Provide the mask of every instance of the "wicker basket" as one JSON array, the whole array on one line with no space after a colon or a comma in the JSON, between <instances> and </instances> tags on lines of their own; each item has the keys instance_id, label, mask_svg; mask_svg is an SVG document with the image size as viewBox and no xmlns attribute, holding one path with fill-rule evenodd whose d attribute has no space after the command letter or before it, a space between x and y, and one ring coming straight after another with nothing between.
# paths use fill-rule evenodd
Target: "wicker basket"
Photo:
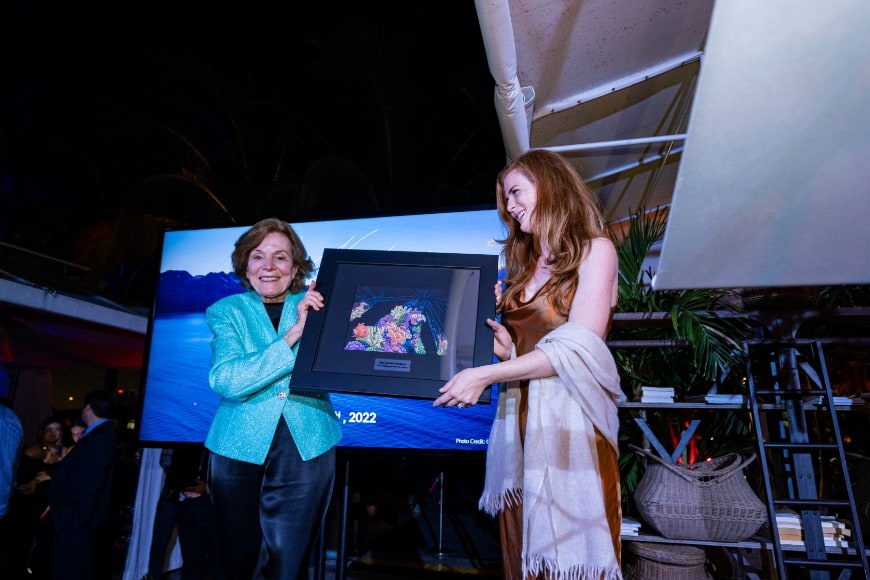
<instances>
[{"instance_id":1,"label":"wicker basket","mask_svg":"<svg viewBox=\"0 0 870 580\"><path fill-rule=\"evenodd\" d=\"M705 569L706 555L704 550L693 546L660 544L639 542L624 542L626 549L623 565L623 576L625 580L706 580L712 578Z\"/></svg>"},{"instance_id":2,"label":"wicker basket","mask_svg":"<svg viewBox=\"0 0 870 580\"><path fill-rule=\"evenodd\" d=\"M634 502L642 518L665 538L716 541L741 541L751 536L767 521L766 508L753 491L743 476L743 469L757 457L753 454L745 461L736 453L724 455L710 461L688 466L671 464L631 444L632 449L649 459L646 470L634 493Z\"/></svg>"}]
</instances>

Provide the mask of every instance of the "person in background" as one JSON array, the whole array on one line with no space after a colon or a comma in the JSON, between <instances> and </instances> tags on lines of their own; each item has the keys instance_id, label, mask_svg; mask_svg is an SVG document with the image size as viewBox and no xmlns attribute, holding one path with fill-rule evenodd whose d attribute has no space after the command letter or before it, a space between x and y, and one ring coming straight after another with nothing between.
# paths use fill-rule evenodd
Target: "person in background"
<instances>
[{"instance_id":1,"label":"person in background","mask_svg":"<svg viewBox=\"0 0 870 580\"><path fill-rule=\"evenodd\" d=\"M20 420L10 406L5 397L0 396L0 569L7 572L0 572L0 578L5 578L6 573L12 569L12 554L10 550L12 539L12 534L17 534L7 515L9 505L15 483L15 475L19 459L23 437L23 428Z\"/></svg>"},{"instance_id":2,"label":"person in background","mask_svg":"<svg viewBox=\"0 0 870 580\"><path fill-rule=\"evenodd\" d=\"M168 544L173 530L177 527L182 559L181 580L222 580L224 576L220 561L220 553L213 506L210 500L206 483L208 459L208 452L201 444L180 446L162 450L161 461L166 475L155 515L149 561L149 570L143 580L157 580L162 578Z\"/></svg>"},{"instance_id":3,"label":"person in background","mask_svg":"<svg viewBox=\"0 0 870 580\"><path fill-rule=\"evenodd\" d=\"M18 464L23 436L23 428L20 420L9 404L5 397L0 397L0 521L5 517L15 481L15 472Z\"/></svg>"},{"instance_id":4,"label":"person in background","mask_svg":"<svg viewBox=\"0 0 870 580\"><path fill-rule=\"evenodd\" d=\"M174 448L163 448L160 455L160 464L163 470L164 477L160 495L156 504L155 509L149 553L148 571L141 580L160 580L163 576L169 542L176 527L176 522L180 489L171 469L174 464L178 468L178 462L173 462Z\"/></svg>"},{"instance_id":5,"label":"person in background","mask_svg":"<svg viewBox=\"0 0 870 580\"><path fill-rule=\"evenodd\" d=\"M43 465L52 465L62 460L65 455L65 449L63 443L65 433L63 420L55 416L50 416L42 421L37 433L37 440L23 450L23 455L40 463L39 468ZM24 480L19 480L19 485L29 483Z\"/></svg>"},{"instance_id":6,"label":"person in background","mask_svg":"<svg viewBox=\"0 0 870 580\"><path fill-rule=\"evenodd\" d=\"M78 416L73 422L69 429L70 433L70 443L67 447L67 451L71 450L73 446L77 443L87 427L83 420Z\"/></svg>"},{"instance_id":7,"label":"person in background","mask_svg":"<svg viewBox=\"0 0 870 580\"><path fill-rule=\"evenodd\" d=\"M52 578L71 580L93 580L96 536L100 525L105 521L108 513L115 467L117 440L114 427L111 421L113 402L109 392L98 390L86 394L80 416L87 426L79 441L54 472L48 498L50 513L55 531L52 553Z\"/></svg>"},{"instance_id":8,"label":"person in background","mask_svg":"<svg viewBox=\"0 0 870 580\"><path fill-rule=\"evenodd\" d=\"M222 398L204 444L211 452L208 482L217 521L223 566L229 579L261 578L290 580L307 575L310 555L331 496L335 477L335 446L342 434L328 392L292 391L289 385L299 343L310 310L323 308L323 296L312 286L305 292L304 281L315 267L297 234L286 222L272 218L257 223L238 238L231 259L235 274L248 291L221 299L206 310L206 319L213 335L209 382L213 391Z\"/></svg>"},{"instance_id":9,"label":"person in background","mask_svg":"<svg viewBox=\"0 0 870 580\"><path fill-rule=\"evenodd\" d=\"M53 475L66 453L63 445L64 433L64 422L53 414L42 421L37 432L37 440L22 451L16 474L16 487L9 506L9 525L16 530L10 541L11 562L10 567L12 577L45 577L49 574L48 565L50 558L51 526L47 520L48 496Z\"/></svg>"},{"instance_id":10,"label":"person in background","mask_svg":"<svg viewBox=\"0 0 870 580\"><path fill-rule=\"evenodd\" d=\"M499 383L498 406L487 453L485 484L479 507L499 518L505 578L620 578L620 553L621 506L617 438L618 426L617 403L622 396L616 365L605 342L617 301L618 261L614 245L605 233L603 221L595 196L563 156L544 150L531 150L504 167L497 180L497 205L508 232L503 249L507 268L504 293L498 283L495 290L503 324L488 320L495 333L496 364L462 370L443 386L433 405L462 408L475 404L485 387Z\"/></svg>"}]
</instances>

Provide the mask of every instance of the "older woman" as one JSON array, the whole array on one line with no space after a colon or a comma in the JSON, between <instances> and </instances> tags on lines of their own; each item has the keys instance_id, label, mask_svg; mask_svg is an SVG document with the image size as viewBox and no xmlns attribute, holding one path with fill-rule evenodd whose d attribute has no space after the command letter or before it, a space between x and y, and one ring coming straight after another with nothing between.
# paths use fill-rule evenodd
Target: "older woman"
<instances>
[{"instance_id":1,"label":"older woman","mask_svg":"<svg viewBox=\"0 0 870 580\"><path fill-rule=\"evenodd\" d=\"M325 515L335 479L335 446L342 433L327 393L292 392L289 385L298 346L309 311L323 308L323 296L312 287L305 292L304 281L314 268L299 237L287 223L277 219L267 219L257 223L238 238L232 256L233 269L247 292L223 298L207 309L206 318L213 335L209 386L222 398L205 443L210 452L209 488L216 511L223 562L228 578L294 579L305 574L318 527Z\"/></svg>"}]
</instances>

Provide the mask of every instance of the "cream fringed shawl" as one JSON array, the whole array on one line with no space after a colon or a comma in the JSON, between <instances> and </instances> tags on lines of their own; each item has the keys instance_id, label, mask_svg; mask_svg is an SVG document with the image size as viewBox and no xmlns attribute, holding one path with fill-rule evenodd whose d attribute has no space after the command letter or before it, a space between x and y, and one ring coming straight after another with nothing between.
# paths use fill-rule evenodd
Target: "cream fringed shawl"
<instances>
[{"instance_id":1,"label":"cream fringed shawl","mask_svg":"<svg viewBox=\"0 0 870 580\"><path fill-rule=\"evenodd\" d=\"M485 487L478 506L493 516L507 505L523 504L523 540L522 553L524 574L547 572L549 578L570 580L587 578L617 579L622 577L604 504L595 439L594 427L617 449L618 420L616 403L622 396L616 366L606 345L594 332L580 324L568 322L548 333L535 347L546 353L558 376L529 381L529 401L524 454L518 426L518 383L502 384L487 453Z\"/></svg>"}]
</instances>

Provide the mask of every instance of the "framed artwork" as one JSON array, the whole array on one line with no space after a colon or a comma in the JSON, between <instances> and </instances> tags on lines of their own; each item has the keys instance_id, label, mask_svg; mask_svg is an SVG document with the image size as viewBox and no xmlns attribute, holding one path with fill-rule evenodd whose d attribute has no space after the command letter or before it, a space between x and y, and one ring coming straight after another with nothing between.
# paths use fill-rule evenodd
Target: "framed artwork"
<instances>
[{"instance_id":1,"label":"framed artwork","mask_svg":"<svg viewBox=\"0 0 870 580\"><path fill-rule=\"evenodd\" d=\"M324 295L325 308L309 313L291 379L291 386L302 389L433 399L439 397L438 389L461 369L493 363L493 332L485 320L495 315L495 298L492 288L498 276L498 257L494 255L335 249L326 248L318 272L315 288ZM490 388L481 397L480 403L489 403Z\"/></svg>"}]
</instances>

